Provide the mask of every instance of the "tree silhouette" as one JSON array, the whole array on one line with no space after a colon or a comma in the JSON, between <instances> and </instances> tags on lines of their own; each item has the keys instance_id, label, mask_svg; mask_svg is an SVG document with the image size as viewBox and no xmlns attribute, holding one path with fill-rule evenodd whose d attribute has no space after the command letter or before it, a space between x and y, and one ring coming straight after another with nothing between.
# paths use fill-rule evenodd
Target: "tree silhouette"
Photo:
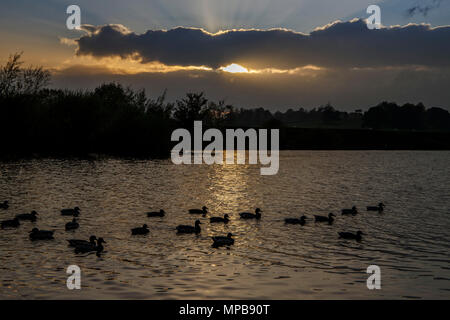
<instances>
[{"instance_id":1,"label":"tree silhouette","mask_svg":"<svg viewBox=\"0 0 450 320\"><path fill-rule=\"evenodd\" d=\"M15 53L10 56L6 64L0 68L0 95L7 96L17 94L34 94L45 87L50 83L50 73L48 70L44 70L42 66L37 67L29 66L24 68L22 67L23 63L21 60L22 53Z\"/></svg>"},{"instance_id":2,"label":"tree silhouette","mask_svg":"<svg viewBox=\"0 0 450 320\"><path fill-rule=\"evenodd\" d=\"M208 100L204 97L204 93L202 92L200 93L187 93L185 99L177 100L175 109L174 114L175 119L185 128L193 126L193 122L197 120L201 120L205 117L207 104Z\"/></svg>"}]
</instances>

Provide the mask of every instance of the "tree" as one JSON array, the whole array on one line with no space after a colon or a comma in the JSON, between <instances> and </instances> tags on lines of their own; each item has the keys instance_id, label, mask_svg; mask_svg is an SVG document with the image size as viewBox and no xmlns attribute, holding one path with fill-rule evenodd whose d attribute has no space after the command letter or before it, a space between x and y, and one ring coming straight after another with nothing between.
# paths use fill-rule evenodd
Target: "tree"
<instances>
[{"instance_id":1,"label":"tree","mask_svg":"<svg viewBox=\"0 0 450 320\"><path fill-rule=\"evenodd\" d=\"M175 109L174 114L175 119L181 123L185 127L189 127L193 126L193 122L197 120L202 120L205 116L207 108L207 104L208 100L204 97L204 93L202 92L200 93L187 93L185 98L176 102L177 105Z\"/></svg>"},{"instance_id":2,"label":"tree","mask_svg":"<svg viewBox=\"0 0 450 320\"><path fill-rule=\"evenodd\" d=\"M47 86L50 82L50 72L41 66L36 67L30 66L23 68L21 59L22 53L16 53L11 55L5 65L0 67L0 95L5 96L9 96L17 94L34 94Z\"/></svg>"}]
</instances>

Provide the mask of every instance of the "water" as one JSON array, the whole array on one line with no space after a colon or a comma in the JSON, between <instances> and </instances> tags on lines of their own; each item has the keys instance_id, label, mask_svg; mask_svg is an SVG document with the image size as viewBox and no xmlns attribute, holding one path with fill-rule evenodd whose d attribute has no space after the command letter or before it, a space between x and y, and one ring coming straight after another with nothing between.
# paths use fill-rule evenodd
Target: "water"
<instances>
[{"instance_id":1,"label":"water","mask_svg":"<svg viewBox=\"0 0 450 320\"><path fill-rule=\"evenodd\" d=\"M0 298L49 299L92 298L147 299L295 299L450 298L450 152L394 151L283 151L280 155L280 172L275 176L261 176L257 165L193 165L177 166L165 161L119 160L33 160L0 164L0 200L10 200L10 210L0 210L1 220L36 209L40 214L37 223L25 222L16 230L0 230ZM212 215L229 214L232 220L228 225L211 225L207 219L199 217L203 222L201 235L176 235L174 228L179 224L193 224L195 217L186 213L188 208L208 206ZM361 215L338 217L333 225L315 224L310 218L305 226L284 225L283 218L335 212L354 205L360 208ZM93 254L76 255L65 241L70 238L87 238L92 234L105 237L105 252L99 257ZM79 220L81 228L67 233L63 226L70 218L59 215L60 208L79 206L82 210ZM82 290L67 290L65 269L72 264L80 266L82 273ZM380 266L382 290L368 290L366 269L371 263ZM32 242L27 238L32 226L55 230L55 240ZM212 248L210 236L223 235L232 231L237 242L230 248ZM240 221L237 212L252 210L257 206L263 210L262 221ZM359 231L367 234L360 243L338 239L337 231ZM131 236L130 229L144 223L150 226L150 234L146 236ZM366 205L375 205L381 201L387 205L383 214L364 211ZM162 208L168 213L165 218L147 218L144 212Z\"/></svg>"}]
</instances>

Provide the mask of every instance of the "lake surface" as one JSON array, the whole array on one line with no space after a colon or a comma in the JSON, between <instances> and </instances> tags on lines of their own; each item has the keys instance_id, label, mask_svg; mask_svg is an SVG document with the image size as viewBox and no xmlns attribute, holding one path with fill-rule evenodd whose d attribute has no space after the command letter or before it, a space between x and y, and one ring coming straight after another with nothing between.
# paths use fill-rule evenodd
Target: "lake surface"
<instances>
[{"instance_id":1,"label":"lake surface","mask_svg":"<svg viewBox=\"0 0 450 320\"><path fill-rule=\"evenodd\" d=\"M398 151L281 151L280 156L280 170L276 176L261 176L258 165L173 165L169 160L161 161L104 159L100 160L36 160L0 163L0 200L10 200L10 209L0 211L1 221L17 214L34 210L40 214L37 222L23 222L19 228L0 230L0 299L68 299L75 298L98 299L336 299L425 298L450 299L450 152ZM203 222L201 235L176 235L175 227L179 224L193 224L196 217L188 214L187 209L207 205L211 216L229 214L232 220L228 225L210 224L207 218L198 217ZM93 254L76 254L67 245L66 238L88 238L92 233L108 241L100 258ZM64 225L72 218L60 216L59 209L74 206L81 207L79 230L65 232ZM74 264L82 268L81 290L68 290L66 286L66 267ZM378 265L381 269L381 290L367 290L368 265ZM55 240L31 242L27 233L34 227L55 230ZM211 235L224 235L231 231L236 241L231 248L212 248ZM264 211L260 221L239 220L238 211L252 211L258 206ZM337 231L359 231L366 233L361 242L338 239ZM329 211L338 214L333 225L315 223L311 218L316 214L327 215ZM297 217L303 214L310 218L305 226L283 224L284 217ZM144 223L149 224L150 234L143 236L131 236L130 229ZM355 205L361 210L357 216L340 216L340 209ZM366 205L375 205L381 201L387 205L384 213L366 212ZM147 218L145 212L162 208L167 212L165 218Z\"/></svg>"}]
</instances>

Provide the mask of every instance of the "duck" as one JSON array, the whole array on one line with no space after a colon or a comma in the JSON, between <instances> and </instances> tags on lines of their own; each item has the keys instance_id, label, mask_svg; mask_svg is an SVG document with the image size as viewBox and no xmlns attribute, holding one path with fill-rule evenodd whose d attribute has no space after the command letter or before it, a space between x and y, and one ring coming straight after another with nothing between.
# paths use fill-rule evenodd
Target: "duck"
<instances>
[{"instance_id":1,"label":"duck","mask_svg":"<svg viewBox=\"0 0 450 320\"><path fill-rule=\"evenodd\" d=\"M359 241L361 241L362 238L361 235L365 234L361 231L357 231L356 234L349 232L339 232L339 238L348 239L353 239Z\"/></svg>"},{"instance_id":2,"label":"duck","mask_svg":"<svg viewBox=\"0 0 450 320\"><path fill-rule=\"evenodd\" d=\"M354 206L350 209L342 209L341 212L342 215L346 215L350 214L355 215L358 213L356 206Z\"/></svg>"},{"instance_id":3,"label":"duck","mask_svg":"<svg viewBox=\"0 0 450 320\"><path fill-rule=\"evenodd\" d=\"M367 211L376 211L381 212L383 211L385 206L384 204L380 202L378 205L379 206L368 206L366 207Z\"/></svg>"},{"instance_id":4,"label":"duck","mask_svg":"<svg viewBox=\"0 0 450 320\"><path fill-rule=\"evenodd\" d=\"M1 222L1 228L3 229L8 227L12 228L16 228L21 225L18 218L15 218L10 220L5 220Z\"/></svg>"},{"instance_id":5,"label":"duck","mask_svg":"<svg viewBox=\"0 0 450 320\"><path fill-rule=\"evenodd\" d=\"M80 213L81 209L79 207L75 207L75 208L62 209L61 211L61 215L66 216L73 216L77 217Z\"/></svg>"},{"instance_id":6,"label":"duck","mask_svg":"<svg viewBox=\"0 0 450 320\"><path fill-rule=\"evenodd\" d=\"M195 226L185 225L180 225L176 227L177 233L195 233L197 234L201 232L200 224L201 224L200 220L196 220L195 222Z\"/></svg>"},{"instance_id":7,"label":"duck","mask_svg":"<svg viewBox=\"0 0 450 320\"><path fill-rule=\"evenodd\" d=\"M145 224L144 223L142 227L138 227L131 229L132 236L133 235L144 235L149 233L149 230L147 225Z\"/></svg>"},{"instance_id":8,"label":"duck","mask_svg":"<svg viewBox=\"0 0 450 320\"><path fill-rule=\"evenodd\" d=\"M35 216L39 214L34 210L30 212L32 213L24 213L16 215L16 218L20 220L28 220L33 222L36 221L37 217Z\"/></svg>"},{"instance_id":9,"label":"duck","mask_svg":"<svg viewBox=\"0 0 450 320\"><path fill-rule=\"evenodd\" d=\"M303 226L306 223L305 218L306 220L306 216L302 215L299 219L295 218L285 218L285 223L288 224L299 224Z\"/></svg>"},{"instance_id":10,"label":"duck","mask_svg":"<svg viewBox=\"0 0 450 320\"><path fill-rule=\"evenodd\" d=\"M30 239L33 240L47 240L54 239L53 235L55 231L40 230L37 228L33 228L29 235Z\"/></svg>"},{"instance_id":11,"label":"duck","mask_svg":"<svg viewBox=\"0 0 450 320\"><path fill-rule=\"evenodd\" d=\"M228 214L225 214L223 218L221 217L210 217L210 223L228 223L230 221L229 216Z\"/></svg>"},{"instance_id":12,"label":"duck","mask_svg":"<svg viewBox=\"0 0 450 320\"><path fill-rule=\"evenodd\" d=\"M315 222L329 222L327 223L332 224L334 220L335 215L333 213L329 213L328 216L325 216L315 215Z\"/></svg>"},{"instance_id":13,"label":"duck","mask_svg":"<svg viewBox=\"0 0 450 320\"><path fill-rule=\"evenodd\" d=\"M212 247L217 247L227 245L233 245L234 243L234 239L231 237L233 236L232 233L227 233L229 234L225 237L226 236L216 236L212 237L213 243Z\"/></svg>"},{"instance_id":14,"label":"duck","mask_svg":"<svg viewBox=\"0 0 450 320\"><path fill-rule=\"evenodd\" d=\"M76 219L77 218L73 218L71 222L66 223L65 228L65 230L73 230L79 228L79 224Z\"/></svg>"},{"instance_id":15,"label":"duck","mask_svg":"<svg viewBox=\"0 0 450 320\"><path fill-rule=\"evenodd\" d=\"M147 216L150 217L164 217L165 215L165 211L162 209L160 209L160 211L151 212L147 212Z\"/></svg>"},{"instance_id":16,"label":"duck","mask_svg":"<svg viewBox=\"0 0 450 320\"><path fill-rule=\"evenodd\" d=\"M4 203L0 203L0 208L5 210L9 208L9 202L5 200L5 201L2 202Z\"/></svg>"},{"instance_id":17,"label":"duck","mask_svg":"<svg viewBox=\"0 0 450 320\"><path fill-rule=\"evenodd\" d=\"M75 251L76 254L81 253L96 252L98 256L104 249L104 248L102 244L107 242L102 239L104 238L99 237L97 241L97 244L94 243L94 244L89 243L89 244L80 245L76 246L74 251Z\"/></svg>"},{"instance_id":18,"label":"duck","mask_svg":"<svg viewBox=\"0 0 450 320\"><path fill-rule=\"evenodd\" d=\"M75 247L77 246L93 244L94 246L96 243L97 238L95 235L91 235L88 242L88 240L71 239L67 240L69 242L69 246L71 247Z\"/></svg>"},{"instance_id":19,"label":"duck","mask_svg":"<svg viewBox=\"0 0 450 320\"><path fill-rule=\"evenodd\" d=\"M202 209L190 209L187 211L191 214L203 214L203 216L207 216L206 215L208 211L208 208L205 206L203 206Z\"/></svg>"},{"instance_id":20,"label":"duck","mask_svg":"<svg viewBox=\"0 0 450 320\"><path fill-rule=\"evenodd\" d=\"M255 210L255 214L248 212L243 212L239 214L242 220L243 219L259 219L261 218L261 214L262 210L260 208L256 208Z\"/></svg>"}]
</instances>

